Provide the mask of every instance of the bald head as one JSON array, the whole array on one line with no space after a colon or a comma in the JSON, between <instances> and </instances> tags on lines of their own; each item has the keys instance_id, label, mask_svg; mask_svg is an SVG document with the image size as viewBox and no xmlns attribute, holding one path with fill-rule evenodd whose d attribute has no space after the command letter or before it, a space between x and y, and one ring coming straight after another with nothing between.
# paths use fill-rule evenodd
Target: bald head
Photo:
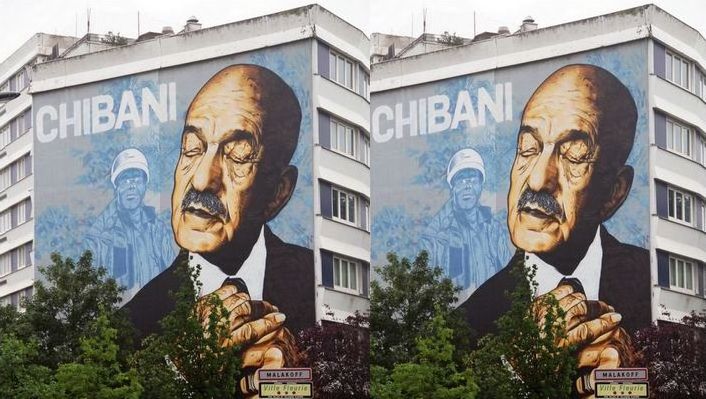
<instances>
[{"instance_id":1,"label":"bald head","mask_svg":"<svg viewBox=\"0 0 706 399\"><path fill-rule=\"evenodd\" d=\"M267 150L265 155L267 159L266 165L280 168L288 164L297 146L301 119L301 110L296 96L291 87L272 71L260 66L248 64L240 64L224 68L207 81L199 91L190 105L187 115L194 108L205 102L210 102L214 100L234 103L233 107L224 111L238 114L244 125L251 129L257 142L253 143L258 151L263 145Z\"/></svg>"},{"instance_id":2,"label":"bald head","mask_svg":"<svg viewBox=\"0 0 706 399\"><path fill-rule=\"evenodd\" d=\"M220 251L230 243L242 251L253 243L264 223L276 215L289 200L297 182L297 168L289 164L297 145L301 118L299 103L293 91L278 75L263 67L252 65L234 65L223 69L210 78L199 91L188 108L182 136L181 154L175 170L172 200L172 225L177 242L182 248L201 253L212 253Z\"/></svg>"},{"instance_id":3,"label":"bald head","mask_svg":"<svg viewBox=\"0 0 706 399\"><path fill-rule=\"evenodd\" d=\"M595 154L602 158L598 166L612 169L624 165L631 150L633 144L637 119L637 110L634 100L627 87L611 73L604 69L596 66L584 64L574 64L559 69L549 76L535 91L526 106L524 114L527 110L548 102L564 102L567 107L566 112L571 112L570 104L582 103L586 111L585 117L591 120L591 127L596 133L596 138L602 149L601 154Z\"/></svg>"},{"instance_id":4,"label":"bald head","mask_svg":"<svg viewBox=\"0 0 706 399\"><path fill-rule=\"evenodd\" d=\"M637 109L628 89L612 74L601 68L589 65L568 65L554 72L536 89L524 109L518 137L517 152L511 173L511 183L508 195L508 225L512 239L517 247L536 253L580 253L576 248L586 248L596 234L596 228L619 208L629 193L634 173L631 167L625 164L633 144L637 117Z\"/></svg>"}]
</instances>

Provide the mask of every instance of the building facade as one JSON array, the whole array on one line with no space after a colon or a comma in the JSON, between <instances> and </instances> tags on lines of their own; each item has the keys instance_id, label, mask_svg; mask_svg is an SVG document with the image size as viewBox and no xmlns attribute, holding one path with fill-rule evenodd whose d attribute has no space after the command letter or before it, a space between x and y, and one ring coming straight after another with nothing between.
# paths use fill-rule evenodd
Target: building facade
<instances>
[{"instance_id":1,"label":"building facade","mask_svg":"<svg viewBox=\"0 0 706 399\"><path fill-rule=\"evenodd\" d=\"M33 261L34 222L33 217L33 191L34 187L33 162L32 98L29 92L33 65L56 57L75 42L77 38L37 33L0 64L0 92L19 92L19 97L5 103L0 103L0 276L0 305L11 305L19 308L22 298L32 294L32 288L35 278L35 269Z\"/></svg>"},{"instance_id":2,"label":"building facade","mask_svg":"<svg viewBox=\"0 0 706 399\"><path fill-rule=\"evenodd\" d=\"M174 35L172 29L116 48L103 49L104 40L88 36L74 45L65 57L34 66L31 84L33 115L25 118L38 126L23 145L34 155L35 177L23 190L33 193L34 207L28 212L36 222L28 225L18 248L37 236L31 257L37 265L46 264L52 251L74 257L91 249L95 264L103 266L127 289L123 299L127 303L150 281L174 264L179 253L200 253L176 237L173 199L176 164L189 157L183 152L191 137L185 129L191 106L213 79L232 75L275 76L266 81L284 82L297 99L301 122L290 163L295 169L292 193L261 226L267 270L273 270L277 254L293 251L304 274L267 276L253 283L252 294L266 300L273 287L287 286L292 292L306 291L301 309L289 304L299 320L341 322L357 311L367 310L370 261L370 235L369 40L362 32L319 6L309 6L272 15L206 29L190 20L190 28ZM35 279L41 278L37 267L23 268L27 283L17 289L29 289ZM255 260L259 239L252 247L239 248ZM260 162L230 156L226 158L239 165ZM13 281L18 273L12 268L4 279ZM246 147L260 144L255 138L244 142ZM132 170L136 176L128 178L124 171ZM126 215L137 209L132 220Z\"/></svg>"},{"instance_id":3,"label":"building facade","mask_svg":"<svg viewBox=\"0 0 706 399\"><path fill-rule=\"evenodd\" d=\"M541 195L521 201L512 186L521 181L522 162L532 157L525 123L535 110L530 100L545 95L549 86L567 82L576 71L583 77L588 69L627 89L621 95L631 100L603 100L603 115L632 101L635 111L634 134L603 152L617 152L630 143L625 162L635 173L621 205L599 220L593 220L604 239L589 241L580 250L584 262L594 264L593 274L582 282L587 293L598 290L602 293L595 298L604 300L604 289L624 290L624 313L640 313L639 322L634 327L646 324L650 320L677 321L692 311L701 312L706 308L706 39L696 31L654 5L536 30L536 24L510 35L508 30L473 43L407 57L394 57L372 66L371 136L372 144L373 180L372 179L373 264L384 262L384 254L390 250L412 257L420 249L428 249L431 262L440 267L462 288L459 303L462 304L507 265L517 247L534 262L544 251L536 244L542 240L517 233L527 222L513 217L545 199ZM612 257L625 263L626 274L613 274L624 282L610 285L606 270L612 245L626 250ZM588 243L601 241L603 258L591 259ZM567 160L570 154L557 149L557 160ZM562 162L541 171L562 170ZM572 169L589 159L574 159ZM457 184L455 180L465 170L467 175ZM554 186L539 191L558 192ZM629 251L631 260L622 258Z\"/></svg>"}]
</instances>

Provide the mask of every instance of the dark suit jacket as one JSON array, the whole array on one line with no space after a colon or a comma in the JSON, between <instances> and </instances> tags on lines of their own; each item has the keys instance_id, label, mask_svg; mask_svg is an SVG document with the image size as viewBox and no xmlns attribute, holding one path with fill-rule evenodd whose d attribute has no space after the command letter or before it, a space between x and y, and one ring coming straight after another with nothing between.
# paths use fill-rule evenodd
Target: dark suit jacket
<instances>
[{"instance_id":1,"label":"dark suit jacket","mask_svg":"<svg viewBox=\"0 0 706 399\"><path fill-rule=\"evenodd\" d=\"M296 334L303 329L315 325L315 285L313 252L309 249L286 243L276 237L266 225L264 235L267 254L263 291L263 299L278 307L280 311L286 315L285 325L292 333ZM170 295L170 291L175 292L179 289L181 281L175 271L178 264L189 256L187 251L181 251L170 267L146 284L125 306L129 311L130 318L138 333L140 339L159 331L159 321L174 309L174 298Z\"/></svg>"},{"instance_id":2,"label":"dark suit jacket","mask_svg":"<svg viewBox=\"0 0 706 399\"><path fill-rule=\"evenodd\" d=\"M651 321L651 288L649 251L645 249L619 242L601 225L602 263L599 292L599 299L614 307L622 315L621 326L631 334L637 329L648 325ZM505 292L511 291L516 286L516 281L510 272L512 267L506 267L481 285L460 307L465 314L471 328L481 337L486 334L496 332L495 321L510 309L510 301ZM509 266L526 254L519 249L511 260Z\"/></svg>"}]
</instances>

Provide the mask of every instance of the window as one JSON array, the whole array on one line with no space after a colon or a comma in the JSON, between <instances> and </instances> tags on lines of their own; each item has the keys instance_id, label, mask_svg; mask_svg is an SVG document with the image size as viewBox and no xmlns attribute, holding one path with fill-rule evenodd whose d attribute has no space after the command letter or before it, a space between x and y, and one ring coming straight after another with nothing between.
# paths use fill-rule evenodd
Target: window
<instances>
[{"instance_id":1,"label":"window","mask_svg":"<svg viewBox=\"0 0 706 399\"><path fill-rule=\"evenodd\" d=\"M701 160L703 165L706 166L706 137L701 137L700 141L701 155Z\"/></svg>"},{"instance_id":2,"label":"window","mask_svg":"<svg viewBox=\"0 0 706 399\"><path fill-rule=\"evenodd\" d=\"M343 191L337 188L332 188L332 214L333 218L350 223L355 224L357 219L357 209L358 197L354 194Z\"/></svg>"},{"instance_id":3,"label":"window","mask_svg":"<svg viewBox=\"0 0 706 399\"><path fill-rule=\"evenodd\" d=\"M361 153L361 157L360 159L364 164L369 165L370 165L370 141L369 137L366 136L368 135L363 135L361 142L362 146L360 153ZM705 146L706 148L706 143Z\"/></svg>"},{"instance_id":4,"label":"window","mask_svg":"<svg viewBox=\"0 0 706 399\"><path fill-rule=\"evenodd\" d=\"M370 163L370 140L367 134L358 128L331 117L330 126L330 148L334 150L357 160L367 165Z\"/></svg>"},{"instance_id":5,"label":"window","mask_svg":"<svg viewBox=\"0 0 706 399\"><path fill-rule=\"evenodd\" d=\"M358 129L352 127L332 118L331 121L331 148L339 152L341 152L352 157L355 157L357 148L356 143L358 139Z\"/></svg>"},{"instance_id":6,"label":"window","mask_svg":"<svg viewBox=\"0 0 706 399\"><path fill-rule=\"evenodd\" d=\"M688 90L690 89L691 73L691 65L686 59L673 53L667 52L666 55L666 66L665 64L666 79Z\"/></svg>"},{"instance_id":7,"label":"window","mask_svg":"<svg viewBox=\"0 0 706 399\"><path fill-rule=\"evenodd\" d=\"M0 234L4 233L13 228L26 222L31 219L31 215L32 207L30 198L28 198L0 213Z\"/></svg>"},{"instance_id":8,"label":"window","mask_svg":"<svg viewBox=\"0 0 706 399\"><path fill-rule=\"evenodd\" d=\"M329 65L330 79L348 88L357 92L356 87L356 75L354 72L358 64L341 55L331 52L329 53Z\"/></svg>"},{"instance_id":9,"label":"window","mask_svg":"<svg viewBox=\"0 0 706 399\"><path fill-rule=\"evenodd\" d=\"M691 156L693 129L690 128L671 119L667 119L667 148L672 151L679 153L686 156Z\"/></svg>"},{"instance_id":10,"label":"window","mask_svg":"<svg viewBox=\"0 0 706 399\"><path fill-rule=\"evenodd\" d=\"M25 298L31 297L33 293L33 287L27 287L29 288L22 289L4 297L0 298L0 306L6 306L10 305L14 307L17 311L23 311L24 309L22 305Z\"/></svg>"},{"instance_id":11,"label":"window","mask_svg":"<svg viewBox=\"0 0 706 399\"><path fill-rule=\"evenodd\" d=\"M360 278L360 272L361 268L359 262L335 256L333 258L333 271L334 287L340 290L359 294L361 285Z\"/></svg>"},{"instance_id":12,"label":"window","mask_svg":"<svg viewBox=\"0 0 706 399\"><path fill-rule=\"evenodd\" d=\"M668 195L669 218L675 220L687 223L688 224L693 224L692 217L693 210L692 208L693 200L692 195L670 188L668 188Z\"/></svg>"},{"instance_id":13,"label":"window","mask_svg":"<svg viewBox=\"0 0 706 399\"><path fill-rule=\"evenodd\" d=\"M697 285L697 273L696 266L694 262L672 256L669 256L669 278L670 288L691 293L696 293L698 288Z\"/></svg>"},{"instance_id":14,"label":"window","mask_svg":"<svg viewBox=\"0 0 706 399\"><path fill-rule=\"evenodd\" d=\"M20 246L10 250L0 255L0 276L8 274L32 265L31 254L33 246L31 241Z\"/></svg>"}]
</instances>

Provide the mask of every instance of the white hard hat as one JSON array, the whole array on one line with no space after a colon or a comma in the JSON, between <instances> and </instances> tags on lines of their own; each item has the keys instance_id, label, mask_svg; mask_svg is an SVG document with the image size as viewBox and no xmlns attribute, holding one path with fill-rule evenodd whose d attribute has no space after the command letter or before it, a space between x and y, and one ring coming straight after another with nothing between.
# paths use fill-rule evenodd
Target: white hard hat
<instances>
[{"instance_id":1,"label":"white hard hat","mask_svg":"<svg viewBox=\"0 0 706 399\"><path fill-rule=\"evenodd\" d=\"M454 154L449 162L447 170L447 181L450 186L453 178L459 171L466 169L477 169L481 174L484 181L485 179L485 172L483 159L477 151L471 148L467 148L458 151Z\"/></svg>"},{"instance_id":2,"label":"white hard hat","mask_svg":"<svg viewBox=\"0 0 706 399\"><path fill-rule=\"evenodd\" d=\"M111 169L111 181L115 187L116 185L116 178L124 171L130 169L137 169L142 171L146 174L147 183L149 180L149 172L147 160L143 153L137 149L133 148L125 149L117 155L114 160Z\"/></svg>"}]
</instances>

